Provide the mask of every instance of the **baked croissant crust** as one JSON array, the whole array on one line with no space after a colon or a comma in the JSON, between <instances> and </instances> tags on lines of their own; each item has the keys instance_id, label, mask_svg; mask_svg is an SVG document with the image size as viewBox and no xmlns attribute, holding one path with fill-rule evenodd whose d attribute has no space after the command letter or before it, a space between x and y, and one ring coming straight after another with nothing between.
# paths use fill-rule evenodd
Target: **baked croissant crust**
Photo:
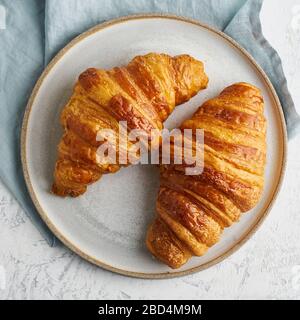
<instances>
[{"instance_id":1,"label":"baked croissant crust","mask_svg":"<svg viewBox=\"0 0 300 320\"><path fill-rule=\"evenodd\" d=\"M164 122L176 105L186 102L200 90L206 88L208 80L201 62L187 55L171 56L164 54L149 53L143 56L136 56L126 67L116 67L110 70L104 70L91 68L82 73L75 85L72 97L64 108L61 115L61 123L64 129L64 134L58 146L58 158L55 168L52 192L57 195L64 196L69 195L74 197L84 193L88 185L98 180L102 174L116 172L123 165L118 160L119 144L117 139L115 143L115 148L117 155L116 164L108 161L100 161L97 157L97 148L103 143L97 140L97 133L102 129L112 129L118 138L119 126L119 121L127 121L127 130L140 129L148 133L153 129L161 130Z\"/></svg>"},{"instance_id":2,"label":"baked croissant crust","mask_svg":"<svg viewBox=\"0 0 300 320\"><path fill-rule=\"evenodd\" d=\"M192 118L183 122L180 129L204 129L204 143L203 147L204 165L202 173L197 175L185 175L185 165L160 165L160 188L157 203L157 216L148 229L146 244L153 255L172 268L179 268L193 256L201 256L213 245L218 242L224 228L239 220L240 215L254 207L260 199L264 183L264 172L266 157L266 121L263 114L264 108L263 98L259 89L252 85L245 83L237 83L224 89L219 96L204 103L195 113Z\"/></svg>"}]
</instances>

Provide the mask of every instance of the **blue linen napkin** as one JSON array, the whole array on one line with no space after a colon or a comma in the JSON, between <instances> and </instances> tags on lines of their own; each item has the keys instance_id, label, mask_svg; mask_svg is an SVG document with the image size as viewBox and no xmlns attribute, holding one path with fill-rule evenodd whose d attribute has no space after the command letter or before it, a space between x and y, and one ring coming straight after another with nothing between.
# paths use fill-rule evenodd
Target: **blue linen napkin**
<instances>
[{"instance_id":1,"label":"blue linen napkin","mask_svg":"<svg viewBox=\"0 0 300 320\"><path fill-rule=\"evenodd\" d=\"M229 1L219 0L87 0L26 0L0 0L0 133L2 140L0 147L0 178L9 189L52 247L57 244L57 240L41 220L30 198L25 185L21 167L19 138L23 112L32 89L37 79L44 67L55 54L61 48L77 35L97 24L110 19L126 15L142 13L169 13L189 17L206 23L228 34L243 46L252 55L265 71L273 84L281 101L286 121L289 138L293 136L300 130L300 118L296 111L288 89L279 56L264 38L261 31L259 16L262 0L233 0Z\"/></svg>"}]
</instances>

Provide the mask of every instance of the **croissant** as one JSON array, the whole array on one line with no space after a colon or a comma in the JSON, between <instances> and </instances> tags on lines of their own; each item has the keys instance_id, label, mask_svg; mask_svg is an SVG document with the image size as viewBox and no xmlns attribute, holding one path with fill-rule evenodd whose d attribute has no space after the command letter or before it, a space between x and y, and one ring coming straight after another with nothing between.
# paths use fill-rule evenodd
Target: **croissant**
<instances>
[{"instance_id":1,"label":"croissant","mask_svg":"<svg viewBox=\"0 0 300 320\"><path fill-rule=\"evenodd\" d=\"M98 180L103 174L116 172L123 164L119 162L100 161L97 157L97 149L103 142L97 140L97 133L102 129L109 129L119 133L119 121L127 121L128 130L135 129L141 129L147 133L154 129L162 130L164 122L176 105L186 102L200 90L206 88L208 80L201 62L187 55L171 56L164 54L149 53L143 56L137 56L125 67L116 67L108 71L94 68L90 68L82 73L74 87L73 95L62 111L61 118L61 123L65 131L58 147L58 158L55 166L54 175L53 193L60 196L65 196L69 195L75 197L84 193L88 185ZM121 148L116 139L115 146L117 158Z\"/></svg>"},{"instance_id":2,"label":"croissant","mask_svg":"<svg viewBox=\"0 0 300 320\"><path fill-rule=\"evenodd\" d=\"M195 113L192 118L183 122L180 129L204 129L203 147L204 167L202 173L197 175L186 175L184 170L185 164L178 165L174 164L160 166L160 188L156 205L157 216L147 231L146 244L151 253L160 260L172 268L178 268L184 264L193 256L201 256L213 245L218 242L224 228L239 220L240 215L254 207L260 199L264 183L264 170L266 158L266 121L263 114L264 108L263 98L259 89L249 83L237 83L224 89L219 96L204 103Z\"/></svg>"}]
</instances>

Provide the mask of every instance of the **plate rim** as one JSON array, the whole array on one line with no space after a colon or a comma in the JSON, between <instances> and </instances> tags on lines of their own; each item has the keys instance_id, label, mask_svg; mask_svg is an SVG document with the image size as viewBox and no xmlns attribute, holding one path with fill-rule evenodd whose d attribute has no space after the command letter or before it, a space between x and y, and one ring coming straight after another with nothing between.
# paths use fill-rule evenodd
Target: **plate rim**
<instances>
[{"instance_id":1,"label":"plate rim","mask_svg":"<svg viewBox=\"0 0 300 320\"><path fill-rule=\"evenodd\" d=\"M286 167L287 151L287 133L285 120L283 110L279 99L273 85L264 71L250 54L245 49L229 36L209 25L194 19L177 15L157 13L149 13L147 14L138 14L119 17L99 24L80 34L72 40L56 54L46 67L35 84L25 109L21 130L21 139L20 143L21 149L21 163L26 185L30 196L39 214L48 227L59 240L68 248L85 260L97 266L109 271L122 275L136 278L151 279L165 279L178 277L192 274L206 269L222 261L238 250L244 244L251 238L261 225L272 208L281 188ZM224 38L227 42L240 51L255 68L262 77L275 103L280 118L282 139L282 159L279 178L276 188L270 198L265 210L262 209L254 225L241 236L238 242L233 245L225 252L213 259L199 266L193 267L183 271L150 273L146 273L131 271L115 267L104 262L84 252L65 237L59 229L50 220L40 204L33 188L29 174L26 153L27 130L30 115L35 98L44 80L58 61L74 46L89 36L104 29L120 23L125 23L132 20L147 19L152 18L170 19L189 23L208 30Z\"/></svg>"}]
</instances>

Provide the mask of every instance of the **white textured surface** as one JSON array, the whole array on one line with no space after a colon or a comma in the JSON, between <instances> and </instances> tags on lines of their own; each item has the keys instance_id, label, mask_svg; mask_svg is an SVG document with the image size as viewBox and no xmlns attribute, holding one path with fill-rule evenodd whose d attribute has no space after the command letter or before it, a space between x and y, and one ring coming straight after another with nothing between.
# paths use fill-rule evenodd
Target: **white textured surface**
<instances>
[{"instance_id":1,"label":"white textured surface","mask_svg":"<svg viewBox=\"0 0 300 320\"><path fill-rule=\"evenodd\" d=\"M64 247L50 249L4 186L0 186L0 299L99 299L103 298L112 299L118 298L122 299L135 298L139 299L164 298L176 299L189 298L207 299L254 298L300 298L300 231L300 220L298 200L300 192L300 152L299 148L300 136L289 143L289 152L287 172L281 193L272 211L257 233L236 253L225 261L203 272L182 278L166 280L147 280L133 279L113 274L93 266L79 258ZM290 0L283 3L279 0L266 0L261 15L265 36L278 51L281 56L291 92L297 106L300 101L300 1Z\"/></svg>"}]
</instances>

